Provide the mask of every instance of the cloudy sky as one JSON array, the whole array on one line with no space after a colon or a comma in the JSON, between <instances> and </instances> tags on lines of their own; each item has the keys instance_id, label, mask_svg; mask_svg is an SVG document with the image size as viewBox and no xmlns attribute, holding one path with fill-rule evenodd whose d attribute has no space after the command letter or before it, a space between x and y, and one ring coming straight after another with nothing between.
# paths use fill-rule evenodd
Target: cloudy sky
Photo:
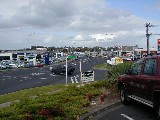
<instances>
[{"instance_id":1,"label":"cloudy sky","mask_svg":"<svg viewBox=\"0 0 160 120\"><path fill-rule=\"evenodd\" d=\"M149 22L154 25L158 26L149 28L149 33L156 34L160 34L160 0L0 0L0 49L19 49L26 48L32 46L42 46L49 47L53 46L57 47L70 46L85 46L90 47L97 46L108 47L118 45L137 45L140 47L146 48L146 35L145 37L146 29L145 24ZM156 47L157 39L160 38L160 35L150 35L150 47Z\"/></svg>"}]
</instances>

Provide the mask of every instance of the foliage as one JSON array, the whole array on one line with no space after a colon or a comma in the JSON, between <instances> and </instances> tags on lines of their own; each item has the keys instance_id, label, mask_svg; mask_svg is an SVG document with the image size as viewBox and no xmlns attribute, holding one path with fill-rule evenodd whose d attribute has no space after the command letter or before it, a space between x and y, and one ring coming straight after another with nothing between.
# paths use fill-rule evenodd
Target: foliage
<instances>
[{"instance_id":1,"label":"foliage","mask_svg":"<svg viewBox=\"0 0 160 120\"><path fill-rule=\"evenodd\" d=\"M77 119L84 114L88 112L85 108L91 104L91 100L96 97L102 95L102 90L105 86L105 88L109 88L111 87L110 83L107 82L107 80L99 80L101 81L94 82L90 84L87 84L83 86L77 87L77 84L71 84L67 86L63 85L63 89L60 85L59 89L56 87L47 86L50 88L45 87L41 92L37 91L43 88L36 88L37 94L32 88L32 91L28 90L21 91L16 93L17 97L19 97L20 101L8 107L2 108L0 108L0 118L3 120L7 119L8 120L19 120L23 119L30 120L38 119L42 120L53 119L57 120L66 119ZM34 92L37 97L30 97L34 95L33 94ZM21 96L19 93L23 93ZM32 94L29 92L33 92ZM6 97L5 94L4 97ZM54 87L54 92L53 90Z\"/></svg>"},{"instance_id":2,"label":"foliage","mask_svg":"<svg viewBox=\"0 0 160 120\"><path fill-rule=\"evenodd\" d=\"M90 85L97 88L109 88L113 85L109 83L111 82L107 80L106 80L102 80L95 82Z\"/></svg>"},{"instance_id":3,"label":"foliage","mask_svg":"<svg viewBox=\"0 0 160 120\"><path fill-rule=\"evenodd\" d=\"M99 64L93 67L96 69L98 69L105 66L107 64L103 63L101 64Z\"/></svg>"},{"instance_id":4,"label":"foliage","mask_svg":"<svg viewBox=\"0 0 160 120\"><path fill-rule=\"evenodd\" d=\"M24 94L26 96L39 96L41 94L46 93L50 93L54 92L58 90L62 90L66 88L67 87L63 84L60 85L52 86L53 85L40 87L32 88L28 89L15 92L3 95L0 95L0 104L5 103L3 102L8 102L23 98Z\"/></svg>"},{"instance_id":5,"label":"foliage","mask_svg":"<svg viewBox=\"0 0 160 120\"><path fill-rule=\"evenodd\" d=\"M114 66L110 66L110 69L108 71L107 76L111 83L112 81L112 83L116 82L116 81L118 77L119 76L123 74L125 74L125 72L126 72L130 69L134 62L125 62Z\"/></svg>"}]
</instances>

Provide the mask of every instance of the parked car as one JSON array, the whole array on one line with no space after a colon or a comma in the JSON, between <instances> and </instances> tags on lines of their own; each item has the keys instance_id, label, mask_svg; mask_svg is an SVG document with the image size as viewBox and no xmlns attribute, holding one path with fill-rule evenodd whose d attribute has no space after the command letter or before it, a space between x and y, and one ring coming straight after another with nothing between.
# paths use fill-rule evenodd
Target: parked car
<instances>
[{"instance_id":1,"label":"parked car","mask_svg":"<svg viewBox=\"0 0 160 120\"><path fill-rule=\"evenodd\" d=\"M0 69L7 69L7 67L5 63L1 62L0 63Z\"/></svg>"},{"instance_id":2,"label":"parked car","mask_svg":"<svg viewBox=\"0 0 160 120\"><path fill-rule=\"evenodd\" d=\"M8 64L10 64L10 60L4 60L0 61L4 64L5 64L5 65L7 69L11 69L11 66Z\"/></svg>"},{"instance_id":3,"label":"parked car","mask_svg":"<svg viewBox=\"0 0 160 120\"><path fill-rule=\"evenodd\" d=\"M31 60L30 62L26 61L24 63L24 67L29 68L30 67L34 67L33 62Z\"/></svg>"},{"instance_id":4,"label":"parked car","mask_svg":"<svg viewBox=\"0 0 160 120\"><path fill-rule=\"evenodd\" d=\"M82 72L83 75L87 77L92 76L93 76L93 71L91 70L89 70L85 72Z\"/></svg>"},{"instance_id":5,"label":"parked car","mask_svg":"<svg viewBox=\"0 0 160 120\"><path fill-rule=\"evenodd\" d=\"M58 66L54 68L53 66L51 69L50 69L53 74L57 74L58 75L63 74L61 75L66 75L66 66L58 65ZM67 69L67 74L70 75L75 71L75 68L72 66L68 66Z\"/></svg>"},{"instance_id":6,"label":"parked car","mask_svg":"<svg viewBox=\"0 0 160 120\"><path fill-rule=\"evenodd\" d=\"M16 61L11 61L9 64L10 67L13 68L18 68L18 65Z\"/></svg>"},{"instance_id":7,"label":"parked car","mask_svg":"<svg viewBox=\"0 0 160 120\"><path fill-rule=\"evenodd\" d=\"M37 62L35 66L36 67L43 67L44 65L44 63Z\"/></svg>"},{"instance_id":8,"label":"parked car","mask_svg":"<svg viewBox=\"0 0 160 120\"><path fill-rule=\"evenodd\" d=\"M107 64L110 65L116 65L122 63L123 63L123 59L120 57L113 57L115 58L111 58L107 60Z\"/></svg>"},{"instance_id":9,"label":"parked car","mask_svg":"<svg viewBox=\"0 0 160 120\"><path fill-rule=\"evenodd\" d=\"M24 62L21 61L17 62L18 69L19 68L23 68L25 66Z\"/></svg>"},{"instance_id":10,"label":"parked car","mask_svg":"<svg viewBox=\"0 0 160 120\"><path fill-rule=\"evenodd\" d=\"M136 62L135 63L131 68L130 70L125 73L127 74L121 75L118 79L118 88L120 92L120 98L122 103L124 104L128 104L131 100L135 100L148 106L154 109L156 112L159 118L160 118L160 55L155 55L153 56L149 56L141 59Z\"/></svg>"}]
</instances>

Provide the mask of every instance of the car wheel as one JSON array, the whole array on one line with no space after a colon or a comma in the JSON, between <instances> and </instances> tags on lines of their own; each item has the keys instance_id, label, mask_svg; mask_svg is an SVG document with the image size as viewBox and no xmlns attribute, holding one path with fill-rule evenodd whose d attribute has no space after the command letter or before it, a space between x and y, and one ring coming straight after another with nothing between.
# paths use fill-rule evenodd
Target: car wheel
<instances>
[{"instance_id":1,"label":"car wheel","mask_svg":"<svg viewBox=\"0 0 160 120\"><path fill-rule=\"evenodd\" d=\"M156 111L157 111L157 116L159 120L160 118L160 104L159 104Z\"/></svg>"},{"instance_id":2,"label":"car wheel","mask_svg":"<svg viewBox=\"0 0 160 120\"><path fill-rule=\"evenodd\" d=\"M160 100L159 103L158 101L156 105L155 103L156 106L154 107L155 109L157 119L160 119Z\"/></svg>"},{"instance_id":3,"label":"car wheel","mask_svg":"<svg viewBox=\"0 0 160 120\"><path fill-rule=\"evenodd\" d=\"M122 104L127 105L129 102L128 96L124 87L122 86L120 89L120 99L122 103Z\"/></svg>"}]
</instances>

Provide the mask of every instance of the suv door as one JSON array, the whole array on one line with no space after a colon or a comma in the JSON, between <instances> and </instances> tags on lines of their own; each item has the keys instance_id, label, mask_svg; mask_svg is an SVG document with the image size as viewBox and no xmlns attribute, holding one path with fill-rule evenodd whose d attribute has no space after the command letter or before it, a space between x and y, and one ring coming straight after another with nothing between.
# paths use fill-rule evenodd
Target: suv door
<instances>
[{"instance_id":1,"label":"suv door","mask_svg":"<svg viewBox=\"0 0 160 120\"><path fill-rule=\"evenodd\" d=\"M157 73L157 59L155 58L149 58L145 60L144 68L143 71L143 75L142 73L141 77L138 78L136 82L139 86L139 90L142 92L138 92L139 94L137 95L145 99L150 100L152 99L152 93L153 87L156 83Z\"/></svg>"},{"instance_id":2,"label":"suv door","mask_svg":"<svg viewBox=\"0 0 160 120\"><path fill-rule=\"evenodd\" d=\"M143 61L141 60L140 60L136 62L132 67L130 71L131 72L128 76L127 78L128 84L128 89L130 93L128 94L133 95L134 95L138 96L139 92L140 92L139 87L137 83L137 79L141 78L143 65Z\"/></svg>"}]
</instances>

